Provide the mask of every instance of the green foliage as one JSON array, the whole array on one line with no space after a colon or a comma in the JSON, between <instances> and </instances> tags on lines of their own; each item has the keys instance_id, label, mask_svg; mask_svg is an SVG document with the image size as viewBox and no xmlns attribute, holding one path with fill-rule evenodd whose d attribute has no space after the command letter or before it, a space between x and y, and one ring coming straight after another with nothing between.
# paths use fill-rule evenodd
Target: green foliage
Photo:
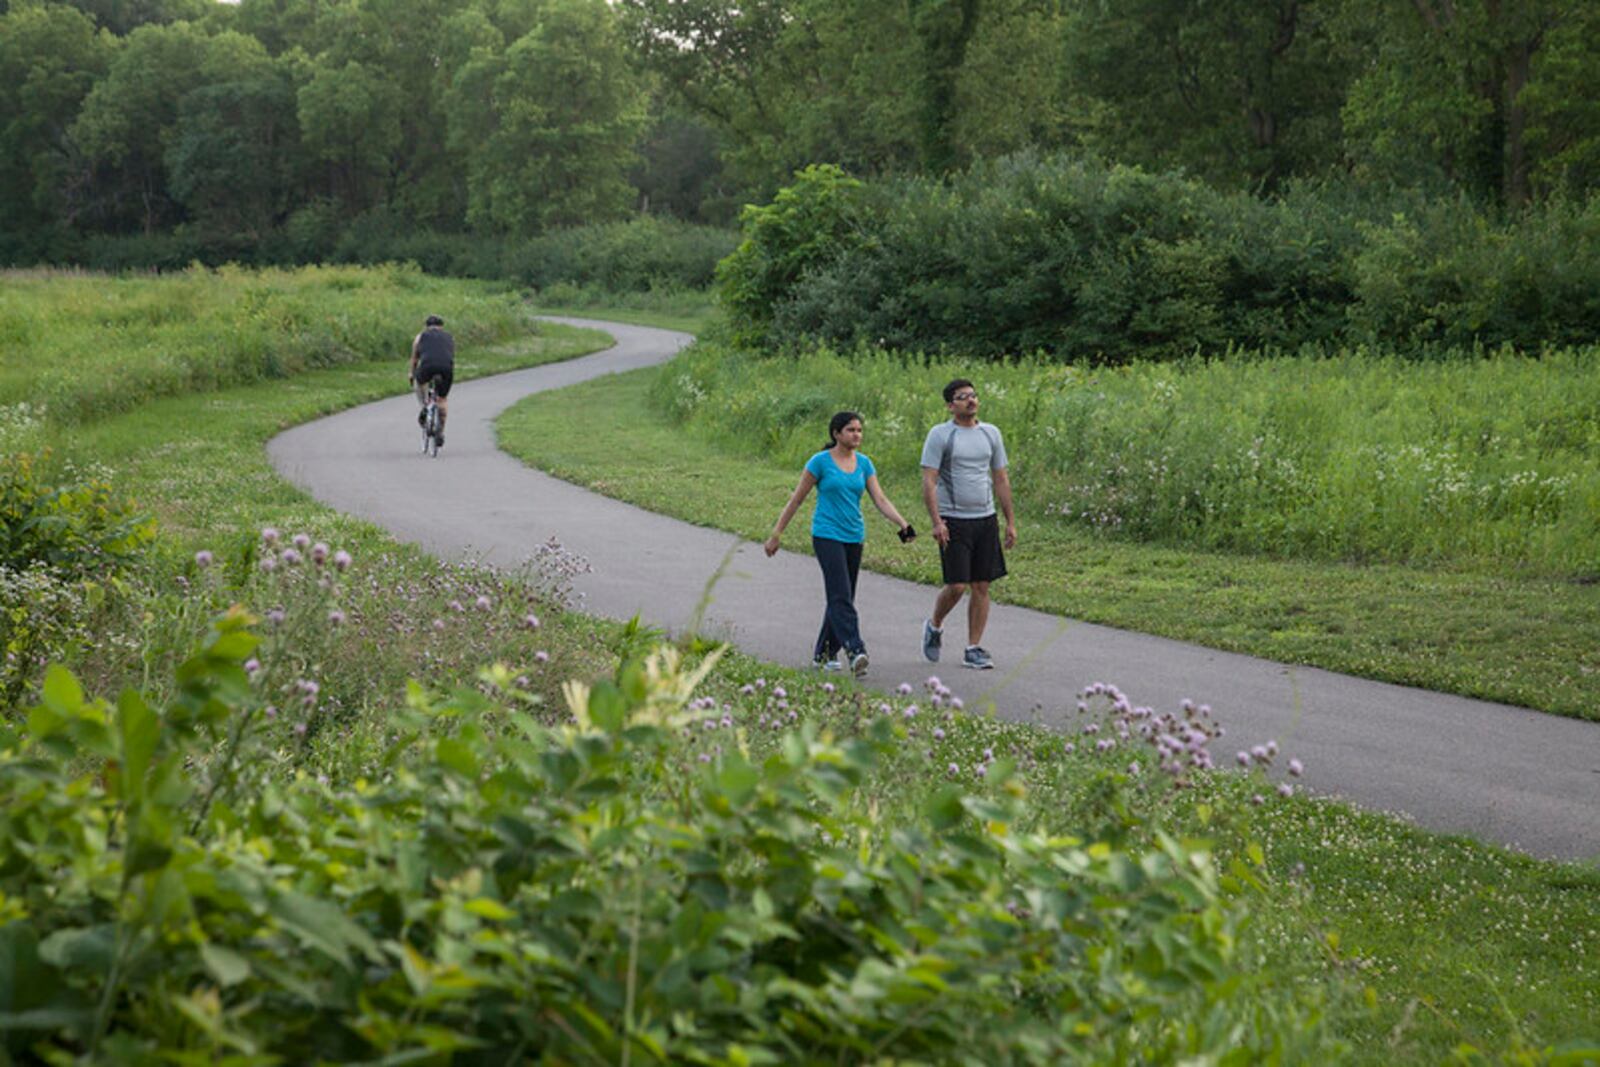
<instances>
[{"instance_id":1,"label":"green foliage","mask_svg":"<svg viewBox=\"0 0 1600 1067\"><path fill-rule=\"evenodd\" d=\"M155 536L152 522L137 513L131 503L116 496L106 476L67 470L61 480L50 478L40 458L27 453L0 455L0 564L21 571L35 565L45 566L68 580L114 577Z\"/></svg>"},{"instance_id":2,"label":"green foliage","mask_svg":"<svg viewBox=\"0 0 1600 1067\"><path fill-rule=\"evenodd\" d=\"M1346 341L1410 345L1422 341L1516 345L1531 352L1546 343L1586 343L1600 336L1600 258L1595 253L1596 207L1556 203L1498 223L1461 200L1437 201L1396 194L1388 203L1335 186L1293 186L1271 201L1216 190L1197 181L1068 156L1023 156L982 164L946 182L912 178L850 187L848 199L812 175L745 216L746 242L724 267L723 303L743 337L790 345L819 340L846 347L861 343L992 357L1041 352L1069 362L1112 362Z\"/></svg>"},{"instance_id":3,"label":"green foliage","mask_svg":"<svg viewBox=\"0 0 1600 1067\"><path fill-rule=\"evenodd\" d=\"M23 733L0 744L0 933L13 964L0 994L8 1051L153 1058L205 1051L301 1062L459 1054L468 1058L735 1063L961 1055L1023 1062L1178 1061L1226 1052L1291 1059L1330 1051L1313 1015L1238 966L1238 908L1225 902L1207 853L1164 837L1135 850L1025 831L1020 784L974 794L946 789L921 816L887 831L876 827L859 789L896 738L886 722L845 745L798 730L759 763L732 749L706 763L690 758L680 738L703 714L687 700L708 663L687 674L669 651L623 665L615 680L568 688L574 725L548 729L502 670L484 672L493 699L467 690L436 704L419 689L390 719L395 736L381 780L337 785L261 774L263 706L243 667L257 643L244 616L230 614L180 668L175 696L163 706L128 691L115 706L86 697L70 673L53 671Z\"/></svg>"},{"instance_id":4,"label":"green foliage","mask_svg":"<svg viewBox=\"0 0 1600 1067\"><path fill-rule=\"evenodd\" d=\"M1304 559L1482 563L1568 576L1593 576L1600 549L1594 517L1600 495L1599 348L1551 350L1539 360L1507 354L1421 363L1363 349L1309 350L1292 357L1237 353L1233 359L1088 370L1030 358L975 370L958 362L877 351L809 349L796 372L793 359L702 341L660 374L653 396L671 421L740 455L759 455L794 469L811 453L825 412L846 406L865 415L870 454L888 485L915 485L923 435L946 415L938 393L943 383L960 373L979 380L984 416L1005 431L1021 513L1140 541Z\"/></svg>"},{"instance_id":5,"label":"green foliage","mask_svg":"<svg viewBox=\"0 0 1600 1067\"><path fill-rule=\"evenodd\" d=\"M774 313L775 308L807 274L855 246L861 224L860 183L835 166L811 166L796 174L794 184L780 191L768 206L748 205L740 217L745 236L737 249L719 265L717 276L721 303L750 338L758 340Z\"/></svg>"},{"instance_id":6,"label":"green foliage","mask_svg":"<svg viewBox=\"0 0 1600 1067\"><path fill-rule=\"evenodd\" d=\"M632 194L624 179L645 115L641 89L628 67L604 0L543 0L532 29L502 50L478 48L455 76L445 105L450 118L450 147L461 159L468 192L467 220L478 230L527 236L555 226L607 221L625 214Z\"/></svg>"}]
</instances>

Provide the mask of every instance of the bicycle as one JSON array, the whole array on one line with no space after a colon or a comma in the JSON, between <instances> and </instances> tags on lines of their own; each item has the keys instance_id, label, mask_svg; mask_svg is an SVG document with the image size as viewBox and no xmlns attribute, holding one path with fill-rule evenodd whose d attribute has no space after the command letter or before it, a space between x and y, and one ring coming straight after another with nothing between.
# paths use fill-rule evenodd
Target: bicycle
<instances>
[{"instance_id":1,"label":"bicycle","mask_svg":"<svg viewBox=\"0 0 1600 1067\"><path fill-rule=\"evenodd\" d=\"M431 376L424 386L424 401L422 425L424 433L422 448L422 453L436 459L439 451L440 431L440 415L434 380Z\"/></svg>"}]
</instances>

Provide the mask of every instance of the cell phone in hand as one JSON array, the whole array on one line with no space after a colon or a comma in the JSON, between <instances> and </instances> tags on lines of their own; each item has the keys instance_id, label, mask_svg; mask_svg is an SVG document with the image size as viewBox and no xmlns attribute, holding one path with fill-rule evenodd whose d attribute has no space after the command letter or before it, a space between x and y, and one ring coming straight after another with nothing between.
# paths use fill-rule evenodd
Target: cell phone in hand
<instances>
[{"instance_id":1,"label":"cell phone in hand","mask_svg":"<svg viewBox=\"0 0 1600 1067\"><path fill-rule=\"evenodd\" d=\"M914 540L916 536L916 532L914 528L911 524L907 524L905 527L898 531L898 537L903 544Z\"/></svg>"}]
</instances>

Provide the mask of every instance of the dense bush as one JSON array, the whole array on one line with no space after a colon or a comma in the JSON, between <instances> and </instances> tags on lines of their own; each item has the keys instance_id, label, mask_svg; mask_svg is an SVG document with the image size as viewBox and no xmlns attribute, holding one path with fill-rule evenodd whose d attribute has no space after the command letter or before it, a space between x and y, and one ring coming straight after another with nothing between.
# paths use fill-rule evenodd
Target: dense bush
<instances>
[{"instance_id":1,"label":"dense bush","mask_svg":"<svg viewBox=\"0 0 1600 1067\"><path fill-rule=\"evenodd\" d=\"M861 739L839 746L800 729L759 764L733 747L702 763L679 740L707 713L690 699L696 679L669 650L624 665L614 682L569 686L570 726L548 728L502 669L483 675L492 699L469 691L438 704L419 693L395 713L381 777L344 784L275 773L263 705L244 663L257 645L244 617L231 614L179 669L177 693L163 707L130 692L114 706L86 698L70 674L57 668L23 731L0 735L0 941L9 966L0 999L9 1053L151 1062L227 1054L301 1062L434 1057L469 1062L832 1062L867 1058L1069 1062L1176 1062L1225 1054L1291 1061L1329 1051L1314 1015L1243 969L1235 947L1239 922L1206 853L1164 838L1140 850L1030 834L1015 783L970 795L951 786L913 823L880 829L856 793L896 731L882 718Z\"/></svg>"},{"instance_id":2,"label":"dense bush","mask_svg":"<svg viewBox=\"0 0 1600 1067\"><path fill-rule=\"evenodd\" d=\"M979 380L984 416L1005 431L1021 514L1141 540L1286 557L1355 560L1490 562L1564 575L1594 575L1600 556L1600 456L1600 348L1559 349L1536 358L1513 354L1420 361L1354 348L1211 361L1195 360L1085 369L1031 358L989 366L861 348L840 353L821 346L807 351L800 373L787 357L703 340L661 372L653 396L673 422L736 453L758 454L796 468L814 448L818 429L834 409L851 408L866 416L866 449L891 489L916 485L921 444L929 426L948 417L938 390L958 373Z\"/></svg>"},{"instance_id":3,"label":"dense bush","mask_svg":"<svg viewBox=\"0 0 1600 1067\"><path fill-rule=\"evenodd\" d=\"M1340 187L1298 186L1272 201L1219 190L1177 174L1156 174L1075 157L1025 155L979 165L946 181L901 178L858 187L837 172L812 167L768 206L746 209L745 242L723 270L721 299L746 337L785 345L820 339L844 347L863 342L911 350L959 352L990 357L1046 352L1061 360L1104 362L1339 341L1515 344L1526 349L1600 339L1600 198L1585 206L1555 204L1502 223L1482 215L1465 201L1427 202L1412 194L1356 198Z\"/></svg>"}]
</instances>

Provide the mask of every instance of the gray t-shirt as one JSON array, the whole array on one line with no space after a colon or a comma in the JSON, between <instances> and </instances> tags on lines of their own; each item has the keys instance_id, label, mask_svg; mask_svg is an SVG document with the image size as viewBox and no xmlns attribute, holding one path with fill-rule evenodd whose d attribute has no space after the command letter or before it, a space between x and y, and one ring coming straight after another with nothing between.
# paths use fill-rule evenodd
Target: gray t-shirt
<instances>
[{"instance_id":1,"label":"gray t-shirt","mask_svg":"<svg viewBox=\"0 0 1600 1067\"><path fill-rule=\"evenodd\" d=\"M937 497L940 517L970 519L985 518L995 513L991 471L1006 468L1007 459L1002 437L998 427L982 422L972 427L962 427L951 420L932 428L926 438L921 457L921 466L938 470Z\"/></svg>"}]
</instances>

